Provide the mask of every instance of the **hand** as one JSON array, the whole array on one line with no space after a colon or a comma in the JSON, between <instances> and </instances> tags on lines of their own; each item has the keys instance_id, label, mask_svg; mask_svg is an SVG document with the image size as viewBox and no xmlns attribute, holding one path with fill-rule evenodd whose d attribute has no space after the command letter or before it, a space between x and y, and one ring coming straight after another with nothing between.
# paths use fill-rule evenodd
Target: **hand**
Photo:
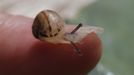
<instances>
[{"instance_id":1,"label":"hand","mask_svg":"<svg viewBox=\"0 0 134 75\"><path fill-rule=\"evenodd\" d=\"M53 44L45 42L43 42L34 38L32 34L31 26L33 21L33 19L22 16L15 16L3 13L0 13L0 75L85 75L91 70L95 67L99 60L101 55L101 45L100 40L94 32L85 37L78 45L78 47L82 50L83 56L79 56L75 53L73 49L70 45L62 44L53 45ZM72 26L68 26L68 29L72 29Z\"/></svg>"}]
</instances>

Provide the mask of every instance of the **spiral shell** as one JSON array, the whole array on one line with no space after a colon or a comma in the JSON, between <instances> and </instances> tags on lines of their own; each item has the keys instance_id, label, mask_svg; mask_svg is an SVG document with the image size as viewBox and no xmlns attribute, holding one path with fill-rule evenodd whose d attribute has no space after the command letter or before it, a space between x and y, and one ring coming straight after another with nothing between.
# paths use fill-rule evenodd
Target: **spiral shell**
<instances>
[{"instance_id":1,"label":"spiral shell","mask_svg":"<svg viewBox=\"0 0 134 75\"><path fill-rule=\"evenodd\" d=\"M32 32L35 37L36 38L42 40L48 39L52 38L53 39L57 37L62 37L63 36L65 31L64 30L64 22L62 18L54 11L50 10L46 10L42 11L36 16L32 26Z\"/></svg>"}]
</instances>

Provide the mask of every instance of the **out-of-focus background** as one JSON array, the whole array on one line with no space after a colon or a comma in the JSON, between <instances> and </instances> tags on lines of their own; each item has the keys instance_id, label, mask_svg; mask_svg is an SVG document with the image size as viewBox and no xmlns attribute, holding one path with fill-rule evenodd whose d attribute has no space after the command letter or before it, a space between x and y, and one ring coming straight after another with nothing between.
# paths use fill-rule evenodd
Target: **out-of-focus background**
<instances>
[{"instance_id":1,"label":"out-of-focus background","mask_svg":"<svg viewBox=\"0 0 134 75\"><path fill-rule=\"evenodd\" d=\"M71 24L77 24L81 22L81 23L90 25L95 26L103 27L105 31L104 32L104 33L100 35L101 40L102 38L103 48L103 55L101 60L98 65L93 71L88 74L91 75L134 75L134 32L134 0L0 0L0 12L6 12L17 15L22 15L34 18L38 12L39 12L44 9L52 9L56 11L61 14L61 16L65 18L66 23Z\"/></svg>"}]
</instances>

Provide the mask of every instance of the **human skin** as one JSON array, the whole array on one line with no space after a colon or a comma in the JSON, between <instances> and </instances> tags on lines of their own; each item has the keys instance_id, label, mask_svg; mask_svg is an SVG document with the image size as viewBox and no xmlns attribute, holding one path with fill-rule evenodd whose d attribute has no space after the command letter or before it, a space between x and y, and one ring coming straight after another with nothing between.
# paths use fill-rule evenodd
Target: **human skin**
<instances>
[{"instance_id":1,"label":"human skin","mask_svg":"<svg viewBox=\"0 0 134 75\"><path fill-rule=\"evenodd\" d=\"M0 13L0 75L85 75L89 72L95 67L99 60L101 56L102 49L101 48L101 42L98 36L93 32L89 34L76 44L82 52L82 56L79 56L75 51L73 47L69 44L54 44L39 40L34 38L32 34L32 27L33 19L22 16L18 16L6 14L4 13ZM71 30L73 26L69 25L71 26L66 26L68 30Z\"/></svg>"}]
</instances>

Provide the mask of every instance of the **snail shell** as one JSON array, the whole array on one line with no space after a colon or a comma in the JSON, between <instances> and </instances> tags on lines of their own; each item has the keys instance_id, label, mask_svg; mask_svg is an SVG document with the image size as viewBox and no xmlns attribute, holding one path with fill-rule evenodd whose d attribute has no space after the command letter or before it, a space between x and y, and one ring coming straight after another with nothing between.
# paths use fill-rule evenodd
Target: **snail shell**
<instances>
[{"instance_id":1,"label":"snail shell","mask_svg":"<svg viewBox=\"0 0 134 75\"><path fill-rule=\"evenodd\" d=\"M58 15L55 11L49 10L45 10L43 11L42 11L36 16L32 26L32 32L35 38L42 40L48 41L50 42L57 43L63 41L65 31L64 30L64 20L59 16L61 15Z\"/></svg>"}]
</instances>

